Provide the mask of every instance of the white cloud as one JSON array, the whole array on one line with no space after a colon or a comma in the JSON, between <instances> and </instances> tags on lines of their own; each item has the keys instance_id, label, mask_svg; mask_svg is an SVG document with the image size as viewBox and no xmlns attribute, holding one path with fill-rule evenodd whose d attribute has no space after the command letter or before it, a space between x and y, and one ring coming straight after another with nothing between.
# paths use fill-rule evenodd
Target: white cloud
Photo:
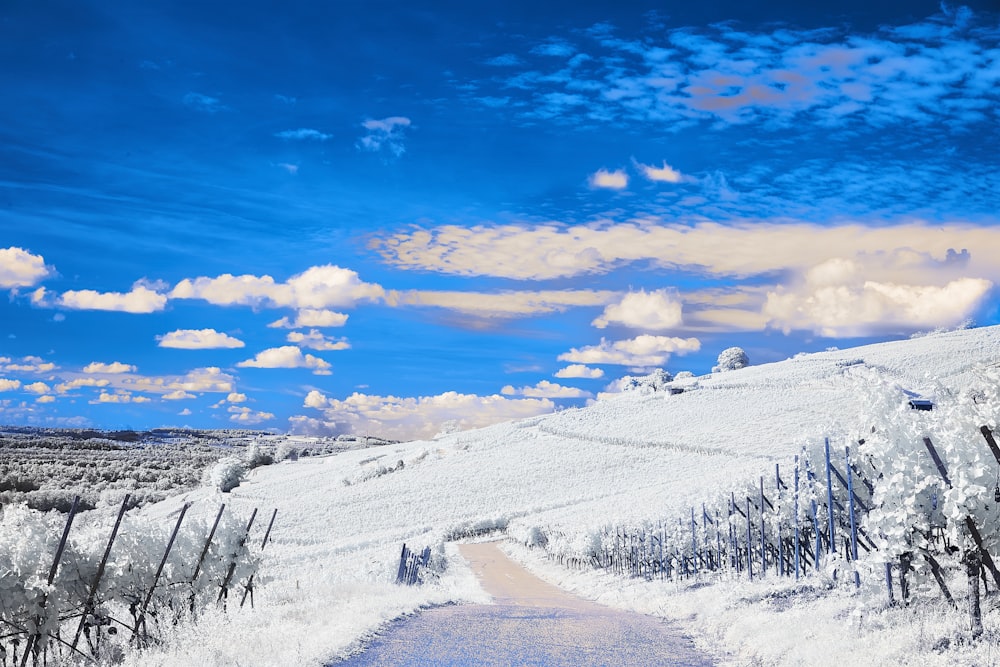
<instances>
[{"instance_id":1,"label":"white cloud","mask_svg":"<svg viewBox=\"0 0 1000 667\"><path fill-rule=\"evenodd\" d=\"M327 337L316 329L312 329L306 334L295 331L287 333L287 341L306 348L323 351L335 351L349 349L350 345L345 339L335 340Z\"/></svg>"},{"instance_id":2,"label":"white cloud","mask_svg":"<svg viewBox=\"0 0 1000 667\"><path fill-rule=\"evenodd\" d=\"M558 378L573 378L596 379L600 378L604 376L604 370L597 368L593 368L580 364L572 364L554 373L554 376Z\"/></svg>"},{"instance_id":3,"label":"white cloud","mask_svg":"<svg viewBox=\"0 0 1000 667\"><path fill-rule=\"evenodd\" d=\"M789 271L802 273L832 258L871 258L866 267L872 279L916 284L931 271L956 277L1000 278L1000 265L993 258L1000 256L1000 227L959 223L931 224L912 222L891 225L841 224L828 226L806 223L740 222L726 225L704 222L691 225L665 224L653 218L623 223L525 226L514 225L463 227L452 225L395 234L374 242L374 246L390 264L403 268L433 271L447 274L541 280L612 271L624 263L647 262L664 269L687 271L695 275L740 279Z\"/></svg>"},{"instance_id":4,"label":"white cloud","mask_svg":"<svg viewBox=\"0 0 1000 667\"><path fill-rule=\"evenodd\" d=\"M90 401L91 404L110 403L144 403L152 401L147 396L135 395L127 391L119 391L112 393L102 391L99 395L97 401Z\"/></svg>"},{"instance_id":5,"label":"white cloud","mask_svg":"<svg viewBox=\"0 0 1000 667\"><path fill-rule=\"evenodd\" d=\"M298 311L293 322L287 316L267 325L270 328L279 328L294 329L308 327L328 328L341 327L345 325L349 317L349 315L325 309L311 309L307 308Z\"/></svg>"},{"instance_id":6,"label":"white cloud","mask_svg":"<svg viewBox=\"0 0 1000 667\"><path fill-rule=\"evenodd\" d=\"M188 408L185 408L177 414L180 416L188 416L194 413Z\"/></svg>"},{"instance_id":7,"label":"white cloud","mask_svg":"<svg viewBox=\"0 0 1000 667\"><path fill-rule=\"evenodd\" d=\"M18 380L13 380L4 378L0 378L0 392L5 391L13 391L19 389L21 386L21 382Z\"/></svg>"},{"instance_id":8,"label":"white cloud","mask_svg":"<svg viewBox=\"0 0 1000 667\"><path fill-rule=\"evenodd\" d=\"M228 394L225 400L230 403L239 403L246 402L247 398L246 394L234 392Z\"/></svg>"},{"instance_id":9,"label":"white cloud","mask_svg":"<svg viewBox=\"0 0 1000 667\"><path fill-rule=\"evenodd\" d=\"M76 378L72 380L58 384L54 388L57 393L63 394L78 388L87 387L107 387L112 383L107 379L85 378Z\"/></svg>"},{"instance_id":10,"label":"white cloud","mask_svg":"<svg viewBox=\"0 0 1000 667\"><path fill-rule=\"evenodd\" d=\"M564 386L557 383L553 383L543 379L534 386L528 386L516 388L511 385L504 386L501 390L502 395L512 395L523 396L531 398L579 398L592 397L591 393L577 388Z\"/></svg>"},{"instance_id":11,"label":"white cloud","mask_svg":"<svg viewBox=\"0 0 1000 667\"><path fill-rule=\"evenodd\" d=\"M268 368L312 368L315 375L323 375L330 374L330 364L324 360L309 354L303 354L300 348L293 346L282 346L261 351L254 358L237 363L237 367Z\"/></svg>"},{"instance_id":12,"label":"white cloud","mask_svg":"<svg viewBox=\"0 0 1000 667\"><path fill-rule=\"evenodd\" d=\"M66 308L80 310L96 310L146 314L163 310L167 301L167 296L140 284L136 284L129 293L111 292L102 293L92 290L66 291L57 298L54 304Z\"/></svg>"},{"instance_id":13,"label":"white cloud","mask_svg":"<svg viewBox=\"0 0 1000 667\"><path fill-rule=\"evenodd\" d=\"M665 365L672 354L684 354L700 350L700 341L694 337L685 339L674 337L656 336L645 334L632 339L612 342L602 338L600 344L579 349L574 348L569 352L559 355L558 360L583 364L611 364L642 368L661 366Z\"/></svg>"},{"instance_id":14,"label":"white cloud","mask_svg":"<svg viewBox=\"0 0 1000 667\"><path fill-rule=\"evenodd\" d=\"M386 302L393 306L414 306L443 308L484 318L510 318L564 311L571 307L603 305L611 302L619 294L611 291L579 290L513 291L493 293L445 291L391 291L386 296Z\"/></svg>"},{"instance_id":15,"label":"white cloud","mask_svg":"<svg viewBox=\"0 0 1000 667\"><path fill-rule=\"evenodd\" d=\"M308 140L325 141L333 137L333 135L324 133L315 129L307 128L301 128L293 130L287 130L275 133L276 137L287 140Z\"/></svg>"},{"instance_id":16,"label":"white cloud","mask_svg":"<svg viewBox=\"0 0 1000 667\"><path fill-rule=\"evenodd\" d=\"M331 307L355 305L358 301L375 301L383 297L384 291L381 286L361 281L356 272L333 265L314 266L282 283L278 283L270 276L240 275L224 274L215 278L202 277L181 280L168 295L174 299L201 299L216 305L243 305L257 307L288 307L318 311ZM306 316L321 318L330 316L316 312Z\"/></svg>"},{"instance_id":17,"label":"white cloud","mask_svg":"<svg viewBox=\"0 0 1000 667\"><path fill-rule=\"evenodd\" d=\"M113 374L134 373L136 370L136 366L116 361L111 363L95 362L90 363L82 369L82 373L93 374Z\"/></svg>"},{"instance_id":18,"label":"white cloud","mask_svg":"<svg viewBox=\"0 0 1000 667\"><path fill-rule=\"evenodd\" d=\"M159 347L185 349L243 348L245 344L240 340L210 328L197 330L185 329L172 331L157 338Z\"/></svg>"},{"instance_id":19,"label":"white cloud","mask_svg":"<svg viewBox=\"0 0 1000 667\"><path fill-rule=\"evenodd\" d=\"M37 398L35 402L41 404L52 403L56 401L56 396L49 394L45 394L47 395L42 395Z\"/></svg>"},{"instance_id":20,"label":"white cloud","mask_svg":"<svg viewBox=\"0 0 1000 667\"><path fill-rule=\"evenodd\" d=\"M230 420L237 423L250 425L257 424L276 418L273 413L262 411L254 411L247 407L230 406L227 411L231 413Z\"/></svg>"},{"instance_id":21,"label":"white cloud","mask_svg":"<svg viewBox=\"0 0 1000 667\"><path fill-rule=\"evenodd\" d=\"M763 312L769 319L769 325L788 332L794 329L806 329L826 337L850 337L892 333L904 333L916 330L955 326L968 319L981 307L994 285L991 281L974 278L963 278L940 285L915 285L864 280L844 262L826 266L809 276L803 287L790 289L782 288L769 293Z\"/></svg>"},{"instance_id":22,"label":"white cloud","mask_svg":"<svg viewBox=\"0 0 1000 667\"><path fill-rule=\"evenodd\" d=\"M397 157L405 153L404 136L404 129L411 125L410 118L395 116L382 119L368 119L361 124L368 133L358 139L357 147L362 150L373 152L381 152L385 151Z\"/></svg>"},{"instance_id":23,"label":"white cloud","mask_svg":"<svg viewBox=\"0 0 1000 667\"><path fill-rule=\"evenodd\" d=\"M13 246L6 248L0 248L0 288L30 287L52 274L52 270L45 265L43 257L39 255L35 255L22 248Z\"/></svg>"},{"instance_id":24,"label":"white cloud","mask_svg":"<svg viewBox=\"0 0 1000 667\"><path fill-rule=\"evenodd\" d=\"M0 371L13 372L38 373L47 373L57 368L55 364L51 362L46 362L42 359L36 356L29 355L16 362L12 359L7 357L0 357Z\"/></svg>"},{"instance_id":25,"label":"white cloud","mask_svg":"<svg viewBox=\"0 0 1000 667\"><path fill-rule=\"evenodd\" d=\"M677 328L682 323L682 305L674 290L660 289L648 293L644 290L628 293L617 303L608 305L601 316L595 319L592 323L596 328L605 328L610 325L619 325L638 330L651 331Z\"/></svg>"},{"instance_id":26,"label":"white cloud","mask_svg":"<svg viewBox=\"0 0 1000 667\"><path fill-rule=\"evenodd\" d=\"M51 392L51 388L48 384L41 382L35 382L33 383L24 385L22 388L23 390L31 393L42 394L46 394Z\"/></svg>"},{"instance_id":27,"label":"white cloud","mask_svg":"<svg viewBox=\"0 0 1000 667\"><path fill-rule=\"evenodd\" d=\"M680 183L690 179L664 162L662 167L655 167L650 165L638 164L639 169L648 180L659 182Z\"/></svg>"},{"instance_id":28,"label":"white cloud","mask_svg":"<svg viewBox=\"0 0 1000 667\"><path fill-rule=\"evenodd\" d=\"M189 393L182 390L178 389L162 395L161 398L164 400L179 400L192 399L197 397L193 394Z\"/></svg>"},{"instance_id":29,"label":"white cloud","mask_svg":"<svg viewBox=\"0 0 1000 667\"><path fill-rule=\"evenodd\" d=\"M434 437L445 422L454 421L460 430L482 427L499 422L526 418L554 411L555 405L550 399L510 399L500 395L482 396L449 392L435 396L413 397L378 396L356 393L343 400L326 397L314 390L306 397L306 406L321 409L321 418L296 416L289 419L294 432L371 434L387 438L403 440Z\"/></svg>"},{"instance_id":30,"label":"white cloud","mask_svg":"<svg viewBox=\"0 0 1000 667\"><path fill-rule=\"evenodd\" d=\"M622 170L609 171L602 168L589 177L589 183L591 187L596 188L622 190L626 188L628 184L628 175Z\"/></svg>"},{"instance_id":31,"label":"white cloud","mask_svg":"<svg viewBox=\"0 0 1000 667\"><path fill-rule=\"evenodd\" d=\"M284 170L289 174L293 176L297 174L300 168L299 164L287 163L278 163L277 166Z\"/></svg>"}]
</instances>

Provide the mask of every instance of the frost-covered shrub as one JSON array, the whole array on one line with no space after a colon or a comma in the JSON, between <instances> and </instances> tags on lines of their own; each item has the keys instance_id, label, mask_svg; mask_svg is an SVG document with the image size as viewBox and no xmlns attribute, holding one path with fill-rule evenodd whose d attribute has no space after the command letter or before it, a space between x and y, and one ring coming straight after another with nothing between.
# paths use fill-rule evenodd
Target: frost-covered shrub
<instances>
[{"instance_id":1,"label":"frost-covered shrub","mask_svg":"<svg viewBox=\"0 0 1000 667\"><path fill-rule=\"evenodd\" d=\"M250 470L261 466L273 464L275 459L272 455L255 443L247 448L245 456L245 464L247 469Z\"/></svg>"},{"instance_id":2,"label":"frost-covered shrub","mask_svg":"<svg viewBox=\"0 0 1000 667\"><path fill-rule=\"evenodd\" d=\"M711 370L714 372L723 372L740 369L750 365L749 357L745 351L739 347L731 347L722 351L717 358L717 365Z\"/></svg>"},{"instance_id":3,"label":"frost-covered shrub","mask_svg":"<svg viewBox=\"0 0 1000 667\"><path fill-rule=\"evenodd\" d=\"M608 388L608 391L650 393L665 390L673 378L668 372L662 369L656 369L651 373L644 376L625 376L611 383Z\"/></svg>"},{"instance_id":4,"label":"frost-covered shrub","mask_svg":"<svg viewBox=\"0 0 1000 667\"><path fill-rule=\"evenodd\" d=\"M277 447L275 452L274 459L277 461L281 461L286 460L295 461L298 459L299 453L298 449L290 444L288 441L282 441Z\"/></svg>"},{"instance_id":5,"label":"frost-covered shrub","mask_svg":"<svg viewBox=\"0 0 1000 667\"><path fill-rule=\"evenodd\" d=\"M237 487L244 480L247 469L244 460L235 456L220 459L208 472L206 483L210 486L217 488L223 492L228 492Z\"/></svg>"}]
</instances>

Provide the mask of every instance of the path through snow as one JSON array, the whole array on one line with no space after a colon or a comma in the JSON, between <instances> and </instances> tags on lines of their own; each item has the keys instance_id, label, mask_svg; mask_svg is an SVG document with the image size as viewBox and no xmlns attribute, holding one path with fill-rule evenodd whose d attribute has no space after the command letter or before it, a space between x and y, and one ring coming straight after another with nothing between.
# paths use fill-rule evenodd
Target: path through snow
<instances>
[{"instance_id":1,"label":"path through snow","mask_svg":"<svg viewBox=\"0 0 1000 667\"><path fill-rule=\"evenodd\" d=\"M707 667L713 664L710 658L695 649L691 640L674 624L654 617L611 609L573 596L537 578L512 561L494 543L460 544L460 550L478 576L484 589L493 596L495 604L450 606L427 610L414 617L395 622L367 646L364 652L337 664L342 667L425 665L472 666L635 666L667 665Z\"/></svg>"}]
</instances>

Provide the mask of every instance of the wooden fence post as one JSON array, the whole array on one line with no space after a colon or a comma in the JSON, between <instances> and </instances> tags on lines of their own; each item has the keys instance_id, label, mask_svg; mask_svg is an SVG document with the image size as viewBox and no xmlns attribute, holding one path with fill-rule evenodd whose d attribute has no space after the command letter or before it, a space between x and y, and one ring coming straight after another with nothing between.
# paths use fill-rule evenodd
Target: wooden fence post
<instances>
[{"instance_id":1,"label":"wooden fence post","mask_svg":"<svg viewBox=\"0 0 1000 667\"><path fill-rule=\"evenodd\" d=\"M857 569L858 552L857 529L854 505L853 477L851 469L850 454L850 449L847 445L845 448L845 463L847 479L848 495L849 515L851 534L851 554L852 564L854 568L854 578L856 588L860 588L860 575Z\"/></svg>"},{"instance_id":2,"label":"wooden fence post","mask_svg":"<svg viewBox=\"0 0 1000 667\"><path fill-rule=\"evenodd\" d=\"M136 638L145 619L145 614L153 595L154 591L173 545L184 517L192 503L185 503L182 508L170 537L162 558L155 574L149 590L147 594L136 618L136 624L133 630L132 639Z\"/></svg>"},{"instance_id":3,"label":"wooden fence post","mask_svg":"<svg viewBox=\"0 0 1000 667\"><path fill-rule=\"evenodd\" d=\"M84 604L82 616L71 646L75 651L89 615L92 611L98 587L105 571L107 562L130 499L130 494L126 494L124 498L108 542L97 571L91 585L87 599Z\"/></svg>"},{"instance_id":4,"label":"wooden fence post","mask_svg":"<svg viewBox=\"0 0 1000 667\"><path fill-rule=\"evenodd\" d=\"M47 586L51 586L55 578L65 547L72 524L79 505L80 497L76 496L72 504L60 541L47 578ZM38 641L41 636L41 627L42 620L40 616L35 616L35 630L29 634L21 662L21 667L26 667L29 655L38 652ZM40 609L44 610L48 597L47 593L43 593L40 603Z\"/></svg>"},{"instance_id":5,"label":"wooden fence post","mask_svg":"<svg viewBox=\"0 0 1000 667\"><path fill-rule=\"evenodd\" d=\"M795 562L795 577L797 581L800 576L801 552L800 536L799 515L799 458L796 454L794 461L795 461L794 478L794 540Z\"/></svg>"},{"instance_id":6,"label":"wooden fence post","mask_svg":"<svg viewBox=\"0 0 1000 667\"><path fill-rule=\"evenodd\" d=\"M829 553L832 555L836 553L836 549L834 521L834 510L832 486L829 438L825 438L825 450L827 489L828 519L829 543Z\"/></svg>"}]
</instances>

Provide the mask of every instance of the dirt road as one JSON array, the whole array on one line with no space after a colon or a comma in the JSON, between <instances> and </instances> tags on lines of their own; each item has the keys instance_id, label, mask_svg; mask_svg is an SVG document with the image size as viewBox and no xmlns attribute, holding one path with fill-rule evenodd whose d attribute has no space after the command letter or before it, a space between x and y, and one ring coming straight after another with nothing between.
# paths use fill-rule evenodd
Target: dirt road
<instances>
[{"instance_id":1,"label":"dirt road","mask_svg":"<svg viewBox=\"0 0 1000 667\"><path fill-rule=\"evenodd\" d=\"M608 666L651 667L662 665L710 667L713 660L694 649L692 642L675 625L653 617L615 610L577 598L533 576L508 558L494 543L460 545L460 550L478 576L484 589L494 597L495 605L463 605L431 609L391 625L360 654L336 665L340 667L439 666L511 667L515 666L560 667Z\"/></svg>"}]
</instances>

